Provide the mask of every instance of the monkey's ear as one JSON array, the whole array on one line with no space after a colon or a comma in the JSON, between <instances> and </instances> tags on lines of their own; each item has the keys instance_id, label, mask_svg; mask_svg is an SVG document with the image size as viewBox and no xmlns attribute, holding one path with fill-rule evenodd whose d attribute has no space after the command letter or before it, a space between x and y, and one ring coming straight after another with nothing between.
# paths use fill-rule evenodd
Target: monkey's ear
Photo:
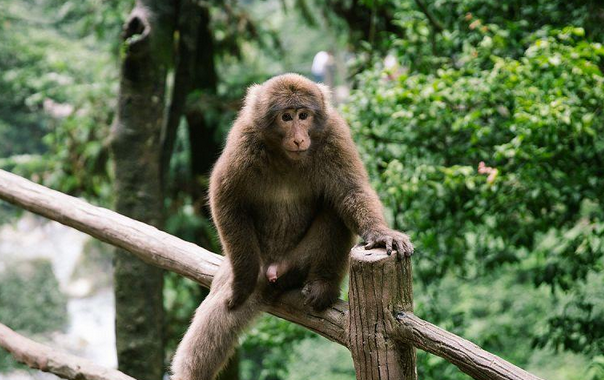
<instances>
[{"instance_id":1,"label":"monkey's ear","mask_svg":"<svg viewBox=\"0 0 604 380\"><path fill-rule=\"evenodd\" d=\"M321 93L323 99L324 107L326 110L330 108L332 104L332 98L331 89L326 85L321 83L317 83L317 85Z\"/></svg>"}]
</instances>

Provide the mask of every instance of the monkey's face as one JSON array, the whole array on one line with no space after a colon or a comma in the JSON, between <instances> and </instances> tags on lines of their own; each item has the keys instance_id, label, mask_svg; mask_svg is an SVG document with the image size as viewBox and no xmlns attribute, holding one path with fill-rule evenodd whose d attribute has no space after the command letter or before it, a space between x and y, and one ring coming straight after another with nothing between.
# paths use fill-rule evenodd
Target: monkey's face
<instances>
[{"instance_id":1,"label":"monkey's face","mask_svg":"<svg viewBox=\"0 0 604 380\"><path fill-rule=\"evenodd\" d=\"M311 130L313 127L315 115L313 111L307 108L290 108L280 111L276 116L275 127L281 139L280 143L281 147L287 156L295 161L303 158L308 154L311 144Z\"/></svg>"}]
</instances>

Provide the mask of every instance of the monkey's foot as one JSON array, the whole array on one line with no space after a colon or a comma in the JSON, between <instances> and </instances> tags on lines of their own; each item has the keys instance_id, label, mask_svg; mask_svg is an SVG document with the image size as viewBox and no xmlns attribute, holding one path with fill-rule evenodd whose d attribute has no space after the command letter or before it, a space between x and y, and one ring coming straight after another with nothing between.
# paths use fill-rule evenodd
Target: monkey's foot
<instances>
[{"instance_id":1,"label":"monkey's foot","mask_svg":"<svg viewBox=\"0 0 604 380\"><path fill-rule=\"evenodd\" d=\"M314 280L314 281L307 283L302 290L302 293L305 298L305 303L311 306L315 311L322 311L333 305L338 300L340 292L339 287L325 280Z\"/></svg>"}]
</instances>

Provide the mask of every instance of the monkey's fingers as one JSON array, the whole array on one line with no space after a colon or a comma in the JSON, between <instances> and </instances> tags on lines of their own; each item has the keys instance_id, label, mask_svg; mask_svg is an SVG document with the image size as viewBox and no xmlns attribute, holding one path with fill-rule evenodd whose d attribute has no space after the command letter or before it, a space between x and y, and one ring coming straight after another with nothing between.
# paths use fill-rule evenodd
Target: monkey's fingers
<instances>
[{"instance_id":1,"label":"monkey's fingers","mask_svg":"<svg viewBox=\"0 0 604 380\"><path fill-rule=\"evenodd\" d=\"M368 240L364 246L365 249L368 250L375 248L377 245L378 247L378 242L374 240Z\"/></svg>"},{"instance_id":2,"label":"monkey's fingers","mask_svg":"<svg viewBox=\"0 0 604 380\"><path fill-rule=\"evenodd\" d=\"M413 254L414 250L413 244L412 244L408 238L398 238L400 239L396 239L396 244L397 258L402 259L403 256L408 257L409 257Z\"/></svg>"},{"instance_id":3,"label":"monkey's fingers","mask_svg":"<svg viewBox=\"0 0 604 380\"><path fill-rule=\"evenodd\" d=\"M414 251L414 247L408 237L404 238L397 241L397 245L399 246L400 250L404 252L408 256L412 255Z\"/></svg>"},{"instance_id":4,"label":"monkey's fingers","mask_svg":"<svg viewBox=\"0 0 604 380\"><path fill-rule=\"evenodd\" d=\"M386 236L385 238L384 236L384 241L387 255L390 256L392 253L393 242L393 238L390 236Z\"/></svg>"}]
</instances>

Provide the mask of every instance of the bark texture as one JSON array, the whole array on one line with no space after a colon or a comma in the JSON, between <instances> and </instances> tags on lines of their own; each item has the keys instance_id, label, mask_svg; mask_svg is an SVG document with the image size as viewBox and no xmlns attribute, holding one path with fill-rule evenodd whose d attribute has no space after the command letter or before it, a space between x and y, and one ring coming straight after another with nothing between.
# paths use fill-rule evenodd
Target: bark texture
<instances>
[{"instance_id":1,"label":"bark texture","mask_svg":"<svg viewBox=\"0 0 604 380\"><path fill-rule=\"evenodd\" d=\"M399 340L405 342L425 351L441 357L455 365L463 372L475 379L480 380L541 380L540 378L517 367L495 355L488 352L471 342L455 335L419 318L411 313L401 311L395 315L399 325L397 334L392 335Z\"/></svg>"},{"instance_id":2,"label":"bark texture","mask_svg":"<svg viewBox=\"0 0 604 380\"><path fill-rule=\"evenodd\" d=\"M113 127L111 148L115 166L116 211L161 228L163 221L163 199L161 181L160 140L163 123L166 77L172 45L174 3L158 0L138 0L125 25L123 36L123 51L117 117ZM161 269L146 264L136 257L118 252L115 257L116 340L119 369L139 379L150 380L161 380L164 373L163 292L163 273Z\"/></svg>"},{"instance_id":3,"label":"bark texture","mask_svg":"<svg viewBox=\"0 0 604 380\"><path fill-rule=\"evenodd\" d=\"M217 125L212 125L207 122L206 114L207 106L203 107L199 104L188 104L186 110L186 118L188 127L191 157L191 176L195 184L194 189L200 189L197 193L193 193L194 199L206 199L207 187L202 185L206 181L202 181L202 177L208 177L211 169L219 155L221 149L221 145L216 138ZM214 39L210 26L210 16L208 8L199 8L199 25L196 44L193 75L193 86L192 91L197 91L203 93L207 96L215 96L218 80L214 59L215 50ZM209 218L209 207L202 212Z\"/></svg>"},{"instance_id":4,"label":"bark texture","mask_svg":"<svg viewBox=\"0 0 604 380\"><path fill-rule=\"evenodd\" d=\"M383 249L366 250L362 247L356 247L352 249L351 260L349 294L349 305L350 311L347 319L348 343L354 361L357 379L367 380L371 379L390 380L417 380L415 348L407 343L394 342L391 338L391 333L396 326L395 312L398 310L413 311L411 266L409 258L397 259L395 255L388 256Z\"/></svg>"},{"instance_id":5,"label":"bark texture","mask_svg":"<svg viewBox=\"0 0 604 380\"><path fill-rule=\"evenodd\" d=\"M178 127L182 116L186 107L187 97L193 86L193 80L195 72L195 54L197 46L197 41L198 31L200 27L200 6L195 0L181 0L179 5L177 25L178 35L177 47L174 62L175 66L174 75L174 80L172 93L162 137L162 144L163 146L161 159L163 172L167 173L173 152L177 134Z\"/></svg>"},{"instance_id":6,"label":"bark texture","mask_svg":"<svg viewBox=\"0 0 604 380\"><path fill-rule=\"evenodd\" d=\"M198 182L196 177L207 175L217 157L220 150L220 146L215 137L215 126L211 126L206 123L205 110L209 106L197 98L194 105L188 98L192 92L202 92L207 95L215 95L218 80L214 60L215 47L212 33L210 27L210 14L206 3L205 5L193 0L182 0L180 4L178 22L179 38L175 62L174 85L167 120L162 139L163 143L162 164L166 172L174 149L178 127L183 114L186 118L188 127L191 156L191 174L194 184ZM202 189L199 193L193 193L194 197L205 197L206 192L204 186L196 186L191 190Z\"/></svg>"},{"instance_id":7,"label":"bark texture","mask_svg":"<svg viewBox=\"0 0 604 380\"><path fill-rule=\"evenodd\" d=\"M207 201L208 177L212 167L219 155L222 143L217 140L216 131L218 126L208 123L207 110L217 107L209 100L215 97L218 79L214 62L215 46L210 24L211 20L208 5L192 0L182 0L179 7L178 28L179 35L175 60L174 83L166 125L163 132L162 142L163 146L162 157L163 173L167 173L176 140L178 128L184 115L187 124L190 156L190 176L185 187L193 199L194 211L205 219L211 218ZM196 242L206 248L211 249L215 243L205 230L200 229L197 233ZM177 187L176 192L180 191L183 187Z\"/></svg>"},{"instance_id":8,"label":"bark texture","mask_svg":"<svg viewBox=\"0 0 604 380\"><path fill-rule=\"evenodd\" d=\"M10 353L16 360L32 368L54 374L65 379L76 380L135 380L119 371L99 366L87 360L80 358L58 351L53 348L37 343L19 334L2 324L0 324L0 346Z\"/></svg>"},{"instance_id":9,"label":"bark texture","mask_svg":"<svg viewBox=\"0 0 604 380\"><path fill-rule=\"evenodd\" d=\"M395 369L401 376L411 376L409 368L405 369L405 363L412 359L405 343L442 357L449 361L474 378L480 380L539 380L539 378L488 352L466 340L418 318L411 313L411 275L409 259L397 263L382 250L367 251L354 249L351 272L350 299L350 311L347 303L340 301L323 313L316 313L303 306L304 300L298 291L289 292L276 303L266 306L264 310L310 329L333 341L349 347L353 353L358 368L385 367ZM204 249L161 231L151 226L103 208L93 206L81 200L47 188L0 169L0 198L18 206L86 233L100 240L129 251L149 264L178 273L208 287L223 258ZM389 350L379 352L380 364L367 362L369 355L378 359L376 348L383 343ZM382 372L372 369L364 372L366 376L358 379L379 379ZM390 350L398 352L398 358ZM377 320L378 324L370 324Z\"/></svg>"}]
</instances>

